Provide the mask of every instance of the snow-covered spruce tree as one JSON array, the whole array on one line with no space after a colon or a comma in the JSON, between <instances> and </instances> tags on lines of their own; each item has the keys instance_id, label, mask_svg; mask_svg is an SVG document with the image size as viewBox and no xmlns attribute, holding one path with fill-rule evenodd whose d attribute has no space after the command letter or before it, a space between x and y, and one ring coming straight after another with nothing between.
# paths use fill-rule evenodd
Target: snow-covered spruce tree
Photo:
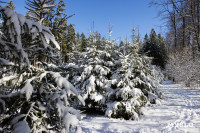
<instances>
[{"instance_id":1,"label":"snow-covered spruce tree","mask_svg":"<svg viewBox=\"0 0 200 133\"><path fill-rule=\"evenodd\" d=\"M96 48L98 46L94 45L97 43L92 43L93 41L91 43L90 49L89 46L86 50L86 52L82 52L81 54L82 58L79 63L80 68L80 76L75 77L74 82L76 86L77 89L80 89L80 92L84 99L85 99L87 107L90 108L96 109L100 111L105 111L108 93L110 93L112 82L110 79L112 73L113 61L110 51L104 50L103 51Z\"/></svg>"},{"instance_id":2,"label":"snow-covered spruce tree","mask_svg":"<svg viewBox=\"0 0 200 133\"><path fill-rule=\"evenodd\" d=\"M33 41L36 37L38 41L38 45L42 45L43 49L53 50L50 44L50 41L57 49L61 48L50 31L47 27L41 25L37 22L27 19L22 15L16 13L9 8L0 7L0 11L3 17L3 23L1 31L0 46L2 51L0 54L0 129L6 132L20 133L23 132L48 132L52 131L59 132L69 132L72 126L76 128L77 132L81 130L77 126L80 119L80 115L78 111L71 107L76 98L80 103L84 104L83 100L74 87L64 78L60 72L54 72L49 67L47 72L44 68L37 68L31 65L30 63L33 58L32 54L37 47L31 43L25 47L26 43L24 45L23 35L28 34Z\"/></svg>"},{"instance_id":3,"label":"snow-covered spruce tree","mask_svg":"<svg viewBox=\"0 0 200 133\"><path fill-rule=\"evenodd\" d=\"M83 32L80 39L79 34L74 37L75 31L73 30L70 34L66 35L68 36L68 44L70 44L66 46L69 48L66 48L67 54L63 57L65 57L65 61L60 67L61 69L65 71L67 75L66 76L70 82L74 83L75 81L77 76L80 76L83 71L83 67L81 65L85 59L85 57L86 51L85 53L87 47L86 47L88 42ZM73 41L74 40L76 41Z\"/></svg>"},{"instance_id":4,"label":"snow-covered spruce tree","mask_svg":"<svg viewBox=\"0 0 200 133\"><path fill-rule=\"evenodd\" d=\"M46 26L49 25L49 16L52 15L51 13L54 7L56 6L55 1L56 0L27 0L26 3L27 7L25 8L28 10L27 15L27 17L32 19L38 22L40 22L40 24L42 24Z\"/></svg>"},{"instance_id":5,"label":"snow-covered spruce tree","mask_svg":"<svg viewBox=\"0 0 200 133\"><path fill-rule=\"evenodd\" d=\"M141 108L150 102L155 103L159 98L156 85L159 85L153 82L155 78L154 77L153 71L151 71L149 64L150 64L146 56L142 56L138 54L138 44L136 43L127 43L125 46L129 48L123 48L124 52L119 55L120 56L119 60L116 61L115 65L119 66L113 73L111 78L114 84L112 86L113 91L110 95L109 103L107 105L107 109L106 114L108 117L129 119L136 120L137 120L142 113Z\"/></svg>"},{"instance_id":6,"label":"snow-covered spruce tree","mask_svg":"<svg viewBox=\"0 0 200 133\"><path fill-rule=\"evenodd\" d=\"M54 34L54 36L59 43L61 47L61 54L63 50L63 43L65 43L65 38L64 40L65 35L66 35L64 31L66 30L66 19L62 17L66 16L65 15L61 13L65 13L64 12L63 6L64 8L65 4L59 1L58 6L56 6L55 1L56 0L27 0L26 3L26 8L28 9L27 13L27 17L35 21L38 21L42 25L49 27L50 31ZM34 55L34 65L38 64L38 68L39 67L41 66L41 62L49 62L50 59L51 61L51 58L47 59L44 57L49 54L49 50L45 50L45 51L39 46L37 50L38 50ZM25 42L31 43L36 44L38 43L38 39L32 40L30 41L30 37L26 36ZM61 56L58 57L62 58ZM60 60L59 60L60 62L62 61ZM61 37L61 41L60 39Z\"/></svg>"}]
</instances>

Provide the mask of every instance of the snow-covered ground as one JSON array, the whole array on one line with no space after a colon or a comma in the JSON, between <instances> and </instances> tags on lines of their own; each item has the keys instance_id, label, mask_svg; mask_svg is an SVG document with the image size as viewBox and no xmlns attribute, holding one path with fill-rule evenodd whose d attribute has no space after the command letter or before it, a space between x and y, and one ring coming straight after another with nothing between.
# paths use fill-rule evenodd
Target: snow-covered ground
<instances>
[{"instance_id":1,"label":"snow-covered ground","mask_svg":"<svg viewBox=\"0 0 200 133\"><path fill-rule=\"evenodd\" d=\"M145 115L138 121L129 121L117 119L110 119L103 116L97 115L92 116L84 115L80 125L82 128L83 132L88 133L200 133L200 90L194 90L186 88L181 85L177 84L172 84L168 81L165 81L160 87L161 93L162 91L166 99L162 101L162 105L157 105L145 108L144 111Z\"/></svg>"}]
</instances>

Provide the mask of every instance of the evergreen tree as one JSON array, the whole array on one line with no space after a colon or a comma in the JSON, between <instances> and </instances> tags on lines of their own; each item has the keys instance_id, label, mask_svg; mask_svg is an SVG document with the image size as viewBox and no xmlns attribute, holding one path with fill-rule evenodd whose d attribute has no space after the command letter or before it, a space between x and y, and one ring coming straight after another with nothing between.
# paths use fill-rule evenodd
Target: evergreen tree
<instances>
[{"instance_id":1,"label":"evergreen tree","mask_svg":"<svg viewBox=\"0 0 200 133\"><path fill-rule=\"evenodd\" d=\"M102 48L101 38L101 34L100 33L96 31L95 35L96 41L95 43L96 47L96 48L100 50L101 48L101 50L105 48L103 46Z\"/></svg>"},{"instance_id":2,"label":"evergreen tree","mask_svg":"<svg viewBox=\"0 0 200 133\"><path fill-rule=\"evenodd\" d=\"M88 45L91 49L93 46L93 49L96 45L95 44L95 37L93 29L91 29L90 34L88 38L88 44L90 45Z\"/></svg>"},{"instance_id":3,"label":"evergreen tree","mask_svg":"<svg viewBox=\"0 0 200 133\"><path fill-rule=\"evenodd\" d=\"M10 0L9 3L8 2L6 7L10 8L10 9L14 10L15 8L14 4L12 0Z\"/></svg>"},{"instance_id":4,"label":"evergreen tree","mask_svg":"<svg viewBox=\"0 0 200 133\"><path fill-rule=\"evenodd\" d=\"M105 48L107 41L108 40L104 37L103 36L101 42L103 47Z\"/></svg>"},{"instance_id":5,"label":"evergreen tree","mask_svg":"<svg viewBox=\"0 0 200 133\"><path fill-rule=\"evenodd\" d=\"M123 53L119 53L120 57L115 65L118 66L117 68L114 72L111 77L112 81L115 81L112 87L113 90L110 97L109 103L107 104L108 108L107 107L106 115L109 117L120 118L137 120L142 113L140 109L148 103L159 103L160 94L158 93L157 89L158 83L156 78L155 77L154 70L151 70L149 66L150 64L149 60L146 56L142 56L138 55L139 47L138 43L130 43L128 42L126 47L130 50L129 53L125 52Z\"/></svg>"},{"instance_id":6,"label":"evergreen tree","mask_svg":"<svg viewBox=\"0 0 200 133\"><path fill-rule=\"evenodd\" d=\"M75 31L75 29L73 25L71 23L67 28L67 39L66 48L68 53L71 53L76 44L75 39L75 34L76 36Z\"/></svg>"},{"instance_id":7,"label":"evergreen tree","mask_svg":"<svg viewBox=\"0 0 200 133\"><path fill-rule=\"evenodd\" d=\"M165 66L167 62L167 53L165 45L164 39L160 33L158 35L158 44L160 51L160 64L161 68L165 68Z\"/></svg>"},{"instance_id":8,"label":"evergreen tree","mask_svg":"<svg viewBox=\"0 0 200 133\"><path fill-rule=\"evenodd\" d=\"M145 34L144 43L150 43L150 40L148 34Z\"/></svg>"},{"instance_id":9,"label":"evergreen tree","mask_svg":"<svg viewBox=\"0 0 200 133\"><path fill-rule=\"evenodd\" d=\"M73 52L75 58L70 58L70 62L71 66L66 65L62 68L69 70L69 80L74 83L74 84L84 98L86 102L86 105L87 109L92 109L101 111L105 112L106 108L106 103L107 97L109 97L110 90L112 81L110 79L111 74L113 65L114 58L112 58L114 54L111 50L110 45L108 40L105 40L105 50L101 50L96 48L96 42L95 38L91 43L93 42L95 44L89 44L93 47L86 47L86 48L84 52L79 52L75 53Z\"/></svg>"},{"instance_id":10,"label":"evergreen tree","mask_svg":"<svg viewBox=\"0 0 200 133\"><path fill-rule=\"evenodd\" d=\"M152 64L159 66L162 68L164 68L163 63L162 65L163 60L162 62L162 57L161 57L162 55L161 50L158 43L159 43L158 37L154 29L152 29L150 35L150 43L151 47L148 54L150 57L153 57Z\"/></svg>"},{"instance_id":11,"label":"evergreen tree","mask_svg":"<svg viewBox=\"0 0 200 133\"><path fill-rule=\"evenodd\" d=\"M140 52L144 54L147 54L151 48L150 41L148 34L145 34L144 41L143 42L143 46Z\"/></svg>"},{"instance_id":12,"label":"evergreen tree","mask_svg":"<svg viewBox=\"0 0 200 133\"><path fill-rule=\"evenodd\" d=\"M48 25L48 27L51 27L51 30L54 35L61 46L61 58L64 63L66 61L66 56L68 52L66 44L68 43L68 39L67 32L68 28L67 24L67 20L75 14L68 16L67 17L66 10L66 5L64 1L65 0L59 0L58 4L47 14L48 21L46 21L46 25ZM49 4L53 4L56 2L54 1L53 1Z\"/></svg>"},{"instance_id":13,"label":"evergreen tree","mask_svg":"<svg viewBox=\"0 0 200 133\"><path fill-rule=\"evenodd\" d=\"M81 52L81 46L82 42L81 41L81 37L79 33L76 33L75 40L78 53L79 52Z\"/></svg>"},{"instance_id":14,"label":"evergreen tree","mask_svg":"<svg viewBox=\"0 0 200 133\"><path fill-rule=\"evenodd\" d=\"M150 43L153 45L157 45L157 35L155 30L153 28L150 33Z\"/></svg>"},{"instance_id":15,"label":"evergreen tree","mask_svg":"<svg viewBox=\"0 0 200 133\"><path fill-rule=\"evenodd\" d=\"M87 51L86 50L87 44L87 39L84 33L82 33L81 36L81 47L80 51L83 52Z\"/></svg>"},{"instance_id":16,"label":"evergreen tree","mask_svg":"<svg viewBox=\"0 0 200 133\"><path fill-rule=\"evenodd\" d=\"M124 46L124 42L122 41L120 41L119 47L120 47Z\"/></svg>"},{"instance_id":17,"label":"evergreen tree","mask_svg":"<svg viewBox=\"0 0 200 133\"><path fill-rule=\"evenodd\" d=\"M94 47L91 48L87 48L86 52L81 53L82 59L82 60L79 65L80 65L82 71L80 76L76 77L75 82L77 90L78 89L80 89L80 91L86 102L87 107L89 108L98 109L101 111L105 111L106 107L106 102L108 93L111 86L112 81L110 80L111 70L112 66L113 68L113 60L111 57L111 52L99 50Z\"/></svg>"},{"instance_id":18,"label":"evergreen tree","mask_svg":"<svg viewBox=\"0 0 200 133\"><path fill-rule=\"evenodd\" d=\"M120 57L118 63L117 68L112 75L111 79L114 81L112 86L113 90L110 95L111 95L108 103L107 104L106 116L114 118L123 118L127 120L132 119L132 120L136 120L139 119L139 115L141 115L140 108L146 104L147 103L147 99L140 89L133 87L135 86L133 81L134 79L134 74L132 73L133 67L133 63L131 60L130 55L123 55L121 52Z\"/></svg>"},{"instance_id":19,"label":"evergreen tree","mask_svg":"<svg viewBox=\"0 0 200 133\"><path fill-rule=\"evenodd\" d=\"M64 60L64 58L67 53L66 45L67 41L67 33L66 35L67 27L67 20L68 18L66 16L66 5L64 1L65 0L59 0L58 4L55 11L54 9L51 13L52 15L50 19L51 20L50 23L49 27L52 27L52 32L61 46L61 57L63 62Z\"/></svg>"},{"instance_id":20,"label":"evergreen tree","mask_svg":"<svg viewBox=\"0 0 200 133\"><path fill-rule=\"evenodd\" d=\"M54 15L52 13L55 6L56 6L55 1L56 0L28 0L24 3L26 3L26 7L24 7L28 10L27 13L26 17L30 19L40 23L40 24L45 26L53 28L50 26L51 22L51 17L49 17ZM49 52L48 50L44 51L42 51L42 48L38 48L38 50L36 54L34 56L34 66L36 66L37 65L40 69L41 65L41 61L42 62L46 60L47 61L49 60L45 58L45 54L43 55L40 53ZM25 35L25 42L34 43L32 44L37 44L39 40L36 38L35 40L31 40L30 37L30 36ZM59 62L59 60L55 61L58 62ZM44 37L43 39L45 39ZM56 38L57 40L57 37ZM31 41L33 42L30 42Z\"/></svg>"},{"instance_id":21,"label":"evergreen tree","mask_svg":"<svg viewBox=\"0 0 200 133\"><path fill-rule=\"evenodd\" d=\"M39 69L31 65L31 60L33 60L35 52L39 47L39 49L51 51L44 56L54 58L53 49L50 44L53 44L57 49L61 49L59 45L52 34L49 28L43 26L38 22L27 19L22 15L15 12L9 8L4 8L0 6L0 11L4 17L3 18L3 35L7 38L0 38L0 47L3 52L0 53L0 102L0 117L1 119L0 124L2 129L7 132L70 132L72 125L79 130L77 126L80 119L80 113L72 107L72 102L74 105L76 99L83 104L85 103L76 90L62 75L59 71L59 68L52 64L45 63L45 67ZM25 42L23 34L30 36L31 42L37 38L38 43L34 43Z\"/></svg>"},{"instance_id":22,"label":"evergreen tree","mask_svg":"<svg viewBox=\"0 0 200 133\"><path fill-rule=\"evenodd\" d=\"M131 35L132 39L133 44L134 43L138 40L136 40L137 38L135 34L136 34L135 30L136 32L136 29L133 25L132 32L132 37Z\"/></svg>"},{"instance_id":23,"label":"evergreen tree","mask_svg":"<svg viewBox=\"0 0 200 133\"><path fill-rule=\"evenodd\" d=\"M47 16L51 15L51 13L54 7L56 6L55 1L56 0L27 0L26 3L27 7L25 8L29 11L27 13L27 17L32 19L38 22L40 22L40 24L47 26L49 25L49 17Z\"/></svg>"}]
</instances>

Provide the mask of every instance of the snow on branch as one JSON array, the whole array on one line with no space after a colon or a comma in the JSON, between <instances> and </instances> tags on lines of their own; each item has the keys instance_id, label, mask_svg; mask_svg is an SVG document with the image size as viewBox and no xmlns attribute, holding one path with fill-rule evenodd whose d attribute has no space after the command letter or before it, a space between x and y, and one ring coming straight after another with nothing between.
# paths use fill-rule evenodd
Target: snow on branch
<instances>
[{"instance_id":1,"label":"snow on branch","mask_svg":"<svg viewBox=\"0 0 200 133\"><path fill-rule=\"evenodd\" d=\"M14 45L15 43L17 44L17 48L21 54L22 55L22 59L25 59L27 64L29 65L29 61L27 53L25 52L23 47L22 46L21 34L28 34L32 36L32 39L34 39L38 36L44 48L51 47L49 44L50 44L50 40L53 43L56 48L60 50L60 47L55 38L49 29L49 28L42 25L41 26L39 22L35 22L32 20L28 19L24 16L15 12L9 8L3 7L0 6L0 10L3 14L4 17L5 15L5 24L7 27L7 32L10 40ZM1 41L0 43L4 43L1 39Z\"/></svg>"},{"instance_id":2,"label":"snow on branch","mask_svg":"<svg viewBox=\"0 0 200 133\"><path fill-rule=\"evenodd\" d=\"M3 65L9 66L10 64L10 66L14 65L14 63L7 60L3 58L0 58L0 64Z\"/></svg>"}]
</instances>

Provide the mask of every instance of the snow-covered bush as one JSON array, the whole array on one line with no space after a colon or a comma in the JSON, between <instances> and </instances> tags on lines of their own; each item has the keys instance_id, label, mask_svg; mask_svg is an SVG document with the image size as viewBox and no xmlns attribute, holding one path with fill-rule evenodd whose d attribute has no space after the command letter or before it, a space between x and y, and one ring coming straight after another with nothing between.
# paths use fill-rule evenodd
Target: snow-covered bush
<instances>
[{"instance_id":1,"label":"snow-covered bush","mask_svg":"<svg viewBox=\"0 0 200 133\"><path fill-rule=\"evenodd\" d=\"M158 85L160 83L164 80L164 76L163 72L160 67L154 65L150 65L150 70L151 68L152 74L155 76L153 76L155 80L153 81L156 81Z\"/></svg>"},{"instance_id":2,"label":"snow-covered bush","mask_svg":"<svg viewBox=\"0 0 200 133\"><path fill-rule=\"evenodd\" d=\"M54 58L53 55L48 55L54 51L50 44L54 44L57 49L61 49L60 48L49 28L43 26L38 23L26 18L22 15L15 12L8 8L0 7L0 11L3 17L3 24L1 27L0 47L3 52L0 53L1 58L0 59L0 128L7 132L21 133L22 132L47 132L51 131L60 132L69 132L73 126L80 131L80 130L77 126L80 119L80 115L78 111L71 107L75 101L85 105L84 101L72 84L67 81L67 79L62 76L62 72L54 72L54 70L58 71L55 65L49 65L46 63L45 67L41 68L30 65L36 60L34 55L38 48L48 51L46 57ZM30 37L29 40L32 40L26 42L26 37Z\"/></svg>"},{"instance_id":3,"label":"snow-covered bush","mask_svg":"<svg viewBox=\"0 0 200 133\"><path fill-rule=\"evenodd\" d=\"M169 59L166 68L166 73L169 77L174 79L175 82L180 83L180 82L185 83L186 86L191 87L195 86L198 84L199 80L200 69L199 64L200 66L200 61L198 60L199 56L200 55L195 54L190 47L189 45L181 50L177 51L176 52L169 55Z\"/></svg>"}]
</instances>

